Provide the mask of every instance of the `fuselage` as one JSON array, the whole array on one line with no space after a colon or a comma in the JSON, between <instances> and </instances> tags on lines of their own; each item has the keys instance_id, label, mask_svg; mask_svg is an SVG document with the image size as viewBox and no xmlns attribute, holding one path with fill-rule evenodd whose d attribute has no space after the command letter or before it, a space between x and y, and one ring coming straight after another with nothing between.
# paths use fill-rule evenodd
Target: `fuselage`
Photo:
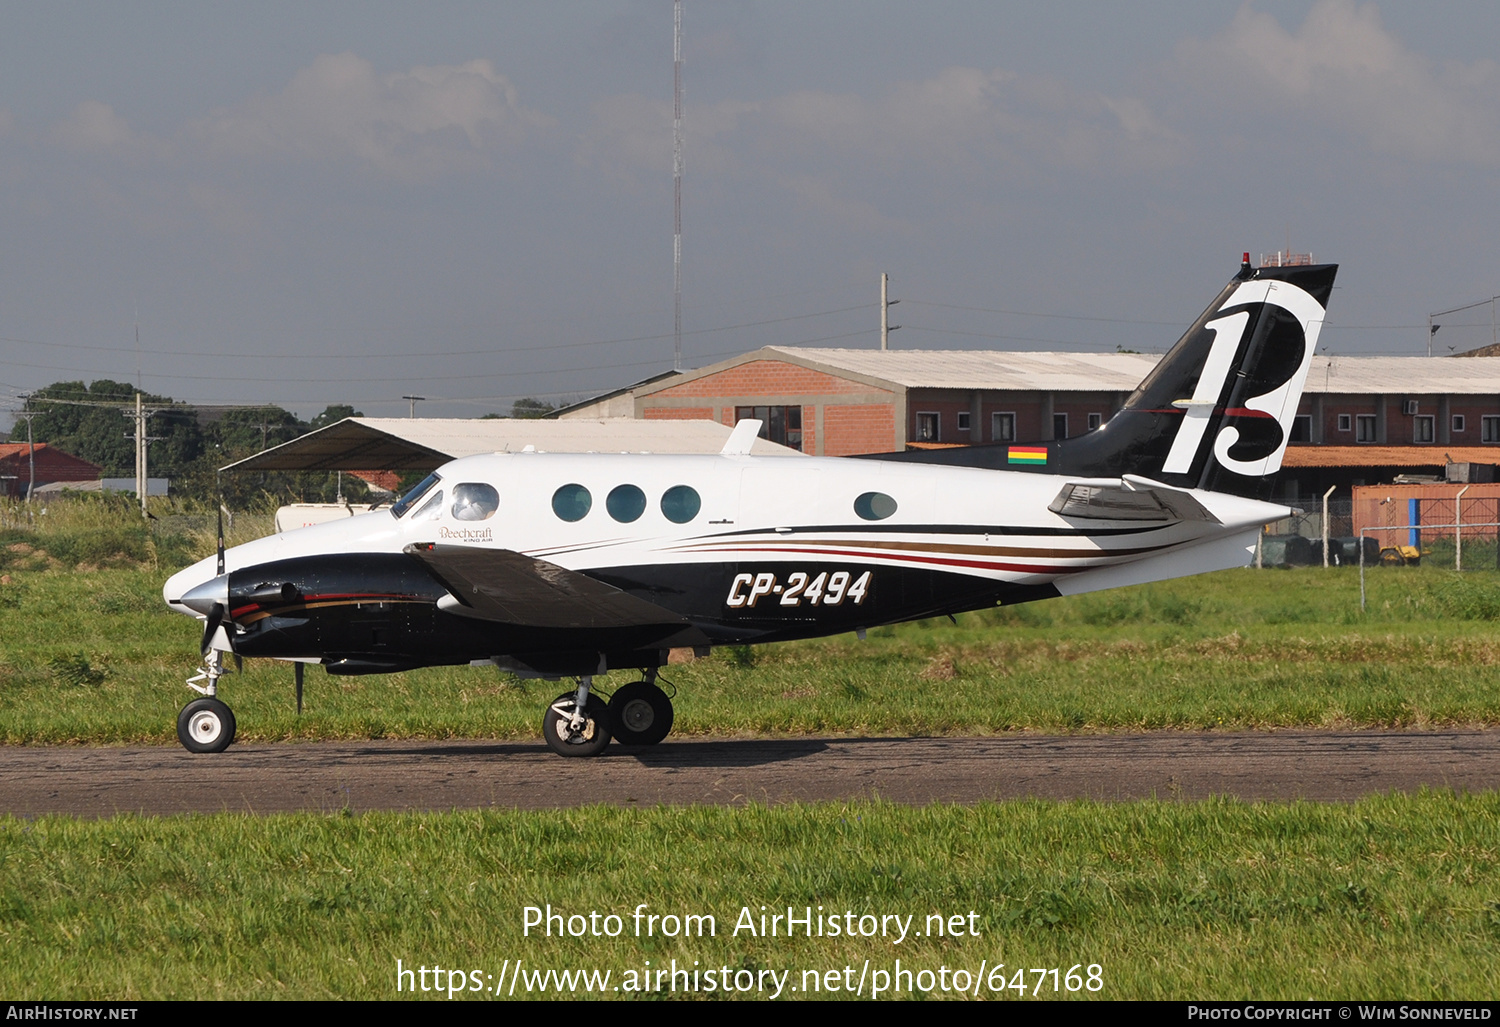
<instances>
[{"instance_id":1,"label":"fuselage","mask_svg":"<svg viewBox=\"0 0 1500 1027\"><path fill-rule=\"evenodd\" d=\"M1258 525L1286 514L1286 508L1226 494L1186 490L1209 518L1073 518L1053 510L1062 486L1091 481L1049 474L831 458L519 453L468 457L443 465L425 490L394 508L262 538L226 551L224 590L234 650L244 655L316 660L349 673L514 658L540 672L571 673L590 663L651 667L666 646L748 643L824 635L894 622L1241 565L1248 561ZM462 615L445 587L406 548L426 544L507 551L590 577L670 612L681 622L652 629L500 623ZM171 608L202 615L203 608L181 600L218 578L213 557L171 576L163 592ZM1119 478L1093 482L1120 490Z\"/></svg>"}]
</instances>

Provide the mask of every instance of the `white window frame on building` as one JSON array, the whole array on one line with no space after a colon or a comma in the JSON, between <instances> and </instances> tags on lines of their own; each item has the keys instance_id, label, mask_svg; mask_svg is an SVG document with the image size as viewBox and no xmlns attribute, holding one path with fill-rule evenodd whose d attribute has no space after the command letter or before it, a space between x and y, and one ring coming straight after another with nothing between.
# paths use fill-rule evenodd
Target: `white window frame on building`
<instances>
[{"instance_id":1,"label":"white window frame on building","mask_svg":"<svg viewBox=\"0 0 1500 1027\"><path fill-rule=\"evenodd\" d=\"M1435 416L1430 414L1426 415L1414 415L1413 422L1413 443L1418 444L1430 444L1436 441L1435 436Z\"/></svg>"},{"instance_id":2,"label":"white window frame on building","mask_svg":"<svg viewBox=\"0 0 1500 1027\"><path fill-rule=\"evenodd\" d=\"M1451 418L1451 432L1456 433L1462 433L1466 431L1466 417L1462 414L1454 414Z\"/></svg>"},{"instance_id":3,"label":"white window frame on building","mask_svg":"<svg viewBox=\"0 0 1500 1027\"><path fill-rule=\"evenodd\" d=\"M1345 413L1341 413L1337 415L1337 430L1341 432L1349 432L1353 430L1353 418L1351 414Z\"/></svg>"},{"instance_id":4,"label":"white window frame on building","mask_svg":"<svg viewBox=\"0 0 1500 1027\"><path fill-rule=\"evenodd\" d=\"M1500 416L1487 415L1481 417L1482 442L1491 444L1500 443Z\"/></svg>"},{"instance_id":5,"label":"white window frame on building","mask_svg":"<svg viewBox=\"0 0 1500 1027\"><path fill-rule=\"evenodd\" d=\"M928 411L917 411L915 425L915 442L941 442L941 419L940 412Z\"/></svg>"},{"instance_id":6,"label":"white window frame on building","mask_svg":"<svg viewBox=\"0 0 1500 1027\"><path fill-rule=\"evenodd\" d=\"M991 419L992 429L992 441L999 442L1014 442L1016 438L1016 414L1012 412L994 412Z\"/></svg>"},{"instance_id":7,"label":"white window frame on building","mask_svg":"<svg viewBox=\"0 0 1500 1027\"><path fill-rule=\"evenodd\" d=\"M959 411L957 414L957 430L960 432L966 432L971 430L971 413L968 411Z\"/></svg>"},{"instance_id":8,"label":"white window frame on building","mask_svg":"<svg viewBox=\"0 0 1500 1027\"><path fill-rule=\"evenodd\" d=\"M1087 413L1087 430L1092 431L1098 429L1102 424L1103 416L1099 413Z\"/></svg>"},{"instance_id":9,"label":"white window frame on building","mask_svg":"<svg viewBox=\"0 0 1500 1027\"><path fill-rule=\"evenodd\" d=\"M1356 442L1360 444L1373 444L1378 442L1378 417L1373 414L1356 415Z\"/></svg>"}]
</instances>

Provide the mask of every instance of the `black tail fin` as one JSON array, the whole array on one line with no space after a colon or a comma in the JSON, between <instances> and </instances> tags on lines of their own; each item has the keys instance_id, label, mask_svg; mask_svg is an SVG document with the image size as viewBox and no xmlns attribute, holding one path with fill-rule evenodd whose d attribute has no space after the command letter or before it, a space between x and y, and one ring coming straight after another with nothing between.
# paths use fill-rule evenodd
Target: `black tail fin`
<instances>
[{"instance_id":1,"label":"black tail fin","mask_svg":"<svg viewBox=\"0 0 1500 1027\"><path fill-rule=\"evenodd\" d=\"M1105 425L1084 436L1026 447L1032 455L1017 457L1008 446L977 446L893 454L888 457L922 462L1100 477L1133 474L1181 487L1193 487L1257 498L1267 498L1288 441L1338 265L1251 268L1247 256L1242 268Z\"/></svg>"}]
</instances>

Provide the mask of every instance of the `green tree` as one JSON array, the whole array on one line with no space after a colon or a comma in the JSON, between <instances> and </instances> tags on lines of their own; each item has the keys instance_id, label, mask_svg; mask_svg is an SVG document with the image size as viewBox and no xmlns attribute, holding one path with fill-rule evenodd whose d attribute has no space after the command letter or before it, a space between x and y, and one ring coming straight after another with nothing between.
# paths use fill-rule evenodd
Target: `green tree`
<instances>
[{"instance_id":1,"label":"green tree","mask_svg":"<svg viewBox=\"0 0 1500 1027\"><path fill-rule=\"evenodd\" d=\"M317 430L347 418L365 416L360 412L355 410L351 405L343 404L335 404L327 406L324 411L313 418L308 425L309 430Z\"/></svg>"},{"instance_id":2,"label":"green tree","mask_svg":"<svg viewBox=\"0 0 1500 1027\"><path fill-rule=\"evenodd\" d=\"M530 397L514 400L509 417L521 419L539 419L555 410L556 406L550 402Z\"/></svg>"},{"instance_id":3,"label":"green tree","mask_svg":"<svg viewBox=\"0 0 1500 1027\"><path fill-rule=\"evenodd\" d=\"M218 450L221 464L246 457L291 440L305 433L308 426L289 411L275 406L259 407L236 407L227 411L206 430L206 441Z\"/></svg>"},{"instance_id":4,"label":"green tree","mask_svg":"<svg viewBox=\"0 0 1500 1027\"><path fill-rule=\"evenodd\" d=\"M86 386L82 381L57 382L37 390L31 398L34 437L72 455L99 465L107 477L132 476L135 467L133 424L123 413L133 408L137 389L129 383L98 379ZM148 434L158 440L150 444L148 465L153 476L174 477L187 472L203 455L204 439L193 411L179 405L169 397L153 394L142 394L144 405L161 408L147 423Z\"/></svg>"}]
</instances>

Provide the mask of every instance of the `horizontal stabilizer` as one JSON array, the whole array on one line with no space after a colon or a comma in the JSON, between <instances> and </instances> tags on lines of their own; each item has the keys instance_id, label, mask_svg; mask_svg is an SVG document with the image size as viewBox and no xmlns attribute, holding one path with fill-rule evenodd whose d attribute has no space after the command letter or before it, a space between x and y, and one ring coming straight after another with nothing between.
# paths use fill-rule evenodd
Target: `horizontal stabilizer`
<instances>
[{"instance_id":1,"label":"horizontal stabilizer","mask_svg":"<svg viewBox=\"0 0 1500 1027\"><path fill-rule=\"evenodd\" d=\"M511 625L545 628L622 628L687 624L679 615L575 571L513 551L426 543L406 546L404 551L418 560L452 595L439 600L438 608L454 614Z\"/></svg>"},{"instance_id":2,"label":"horizontal stabilizer","mask_svg":"<svg viewBox=\"0 0 1500 1027\"><path fill-rule=\"evenodd\" d=\"M1047 509L1069 519L1154 522L1193 521L1220 523L1218 519L1189 494L1175 489L1154 487L1140 479L1132 479L1121 485L1068 483L1064 485Z\"/></svg>"}]
</instances>

